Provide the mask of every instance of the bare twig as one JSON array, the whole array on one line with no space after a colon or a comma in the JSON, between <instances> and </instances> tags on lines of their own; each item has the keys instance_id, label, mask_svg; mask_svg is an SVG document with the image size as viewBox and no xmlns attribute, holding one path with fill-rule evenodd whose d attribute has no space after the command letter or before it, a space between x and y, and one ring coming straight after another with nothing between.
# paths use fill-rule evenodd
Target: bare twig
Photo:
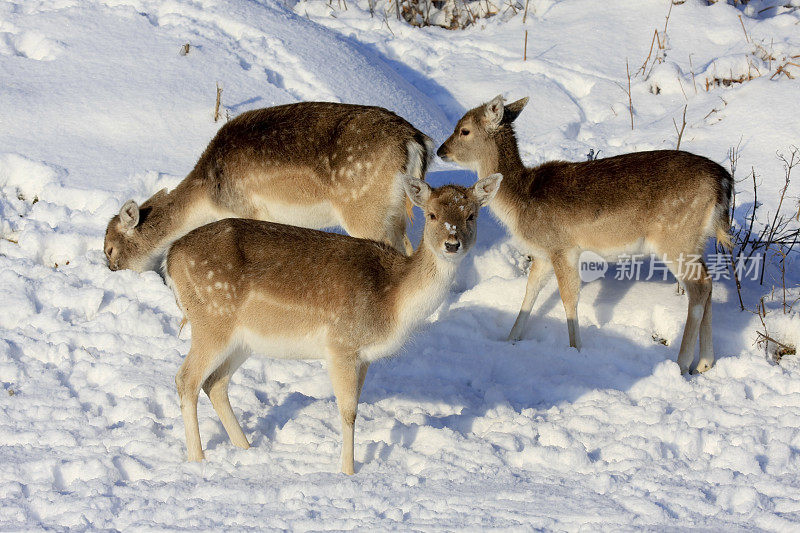
<instances>
[{"instance_id":1,"label":"bare twig","mask_svg":"<svg viewBox=\"0 0 800 533\"><path fill-rule=\"evenodd\" d=\"M762 341L768 341L773 343L789 351L794 352L795 348L787 345L776 340L767 334L758 331L757 334Z\"/></svg>"},{"instance_id":2,"label":"bare twig","mask_svg":"<svg viewBox=\"0 0 800 533\"><path fill-rule=\"evenodd\" d=\"M782 309L784 314L788 313L787 312L787 294L785 274L785 266L786 254L779 246L775 252L781 256L781 258L779 263L780 267L781 280L782 296Z\"/></svg>"},{"instance_id":3,"label":"bare twig","mask_svg":"<svg viewBox=\"0 0 800 533\"><path fill-rule=\"evenodd\" d=\"M730 249L729 259L730 267L737 290L737 294L741 311L745 311L741 290L741 283L739 279L737 271L734 264L734 250ZM739 147L741 143L741 138L738 145L729 149L730 171L732 177L735 182L735 175L739 157ZM736 192L735 187L732 190L732 198L729 216L729 220L732 224L734 220L734 215L736 204ZM734 237L731 242L735 243L738 239ZM737 233L741 232L741 227Z\"/></svg>"},{"instance_id":4,"label":"bare twig","mask_svg":"<svg viewBox=\"0 0 800 533\"><path fill-rule=\"evenodd\" d=\"M784 162L785 174L785 182L780 194L778 206L773 217L773 221L770 227L765 246L765 250L769 248L772 243L775 242L775 238L785 226L781 218L781 223L778 222L781 210L790 182L791 173L793 169L800 161L800 155L796 147L792 147L790 159L787 160L785 154L778 154L778 157ZM766 264L765 260L762 264L762 269L759 283L763 283L763 279Z\"/></svg>"}]
</instances>

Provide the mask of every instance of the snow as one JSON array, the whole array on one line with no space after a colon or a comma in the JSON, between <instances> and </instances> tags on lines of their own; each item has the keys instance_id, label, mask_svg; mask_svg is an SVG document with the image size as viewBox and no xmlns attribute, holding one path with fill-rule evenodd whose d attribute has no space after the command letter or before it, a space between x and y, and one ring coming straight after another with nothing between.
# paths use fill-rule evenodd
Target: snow
<instances>
[{"instance_id":1,"label":"snow","mask_svg":"<svg viewBox=\"0 0 800 533\"><path fill-rule=\"evenodd\" d=\"M686 314L686 297L676 293L674 281L616 281L611 274L583 286L578 309L584 346L580 353L568 348L566 323L554 278L541 291L522 342L505 342L523 296L526 261L499 223L485 209L479 218L478 243L463 262L450 296L398 357L371 366L356 421L356 476L338 474L340 433L337 409L322 362L250 359L233 378L230 399L253 448L233 448L208 401L200 400L199 419L207 460L199 465L185 462L185 442L174 377L190 342L172 294L157 273L109 272L101 248L106 223L129 197L139 201L182 180L220 125L212 119L217 82L222 86L223 114L310 99L375 104L394 110L441 143L464 112L502 92L510 101L531 96L516 124L523 157L530 165L552 159L584 160L591 149L602 156L653 148L674 148L685 105L687 123L680 146L728 166L728 149L739 145L738 179L756 169L763 213L774 213L785 174L777 154L800 144L799 67L772 78L776 65L800 53L798 1L743 5L689 0L671 9L665 50L648 77L638 74L655 30L664 28L668 2L531 0L526 24L520 15L484 19L464 31L411 27L393 19L393 5L378 0L373 18L366 0L338 3L225 0L39 0L31 2L0 1L0 485L0 530L74 529L507 529L588 530L684 528L790 530L800 523L800 362L789 354L777 364L755 341L761 320L739 309L735 286L729 280L714 283L714 340L718 361L706 374L682 378L675 360ZM774 270L763 286L746 280L743 296L751 307L764 294L770 335L791 346L800 345L800 314L783 314ZM430 182L472 184L475 174L438 161L427 175ZM787 259L788 302L800 297L797 257ZM748 180L737 184L738 224L754 200ZM721 76L735 78L749 73L760 77L726 86L710 83ZM628 108L626 58L632 75L633 131ZM799 176L784 200L796 209ZM522 60L524 30L528 30L527 61Z\"/></svg>"}]
</instances>

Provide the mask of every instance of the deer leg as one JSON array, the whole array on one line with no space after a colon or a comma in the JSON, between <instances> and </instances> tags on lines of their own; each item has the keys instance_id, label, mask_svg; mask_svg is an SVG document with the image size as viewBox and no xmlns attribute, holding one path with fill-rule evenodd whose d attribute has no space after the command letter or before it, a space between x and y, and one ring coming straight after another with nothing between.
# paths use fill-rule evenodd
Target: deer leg
<instances>
[{"instance_id":1,"label":"deer leg","mask_svg":"<svg viewBox=\"0 0 800 533\"><path fill-rule=\"evenodd\" d=\"M406 235L405 216L403 204L396 206L383 206L377 205L349 206L345 209L340 210L341 225L349 235L360 238L368 239L386 243L405 255L410 255L414 250ZM381 216L375 218L376 213Z\"/></svg>"},{"instance_id":2,"label":"deer leg","mask_svg":"<svg viewBox=\"0 0 800 533\"><path fill-rule=\"evenodd\" d=\"M709 293L705 304L703 316L700 326L699 338L700 350L698 364L696 368L696 372L701 373L709 369L713 366L715 359L712 338L712 308L711 288L709 285Z\"/></svg>"},{"instance_id":3,"label":"deer leg","mask_svg":"<svg viewBox=\"0 0 800 533\"><path fill-rule=\"evenodd\" d=\"M329 364L329 372L338 406L342 424L342 444L341 469L343 473L350 475L354 474L354 425L356 420L360 378L361 374L356 354L349 354L342 357L335 354ZM366 377L366 369L362 375Z\"/></svg>"},{"instance_id":4,"label":"deer leg","mask_svg":"<svg viewBox=\"0 0 800 533\"><path fill-rule=\"evenodd\" d=\"M711 281L707 274L705 265L701 263L700 273L689 273L684 275L683 281L689 301L688 306L687 318L682 339L678 357L678 364L682 374L688 373L694 358L697 339L705 313L707 302L710 306ZM710 313L708 323L708 334L710 342Z\"/></svg>"},{"instance_id":5,"label":"deer leg","mask_svg":"<svg viewBox=\"0 0 800 533\"><path fill-rule=\"evenodd\" d=\"M201 461L204 457L199 430L197 414L197 403L202 380L208 363L212 358L205 350L201 350L196 347L203 344L197 342L193 339L192 346L187 356L177 374L175 380L180 400L180 406L185 428L188 457L188 461Z\"/></svg>"},{"instance_id":6,"label":"deer leg","mask_svg":"<svg viewBox=\"0 0 800 533\"><path fill-rule=\"evenodd\" d=\"M532 261L521 308L507 340L513 342L521 340L524 328L529 318L532 308L545 280L548 267L548 261L536 258Z\"/></svg>"},{"instance_id":7,"label":"deer leg","mask_svg":"<svg viewBox=\"0 0 800 533\"><path fill-rule=\"evenodd\" d=\"M405 200L400 206L389 207L390 213L385 222L386 228L386 235L383 239L396 249L409 257L413 252L413 247L406 233L406 217Z\"/></svg>"},{"instance_id":8,"label":"deer leg","mask_svg":"<svg viewBox=\"0 0 800 533\"><path fill-rule=\"evenodd\" d=\"M551 255L551 261L557 280L561 299L565 309L568 329L570 346L576 348L579 352L582 345L580 336L577 312L577 305L581 282L577 266L577 260L573 261L570 253L559 253Z\"/></svg>"},{"instance_id":9,"label":"deer leg","mask_svg":"<svg viewBox=\"0 0 800 533\"><path fill-rule=\"evenodd\" d=\"M248 449L250 445L232 409L228 394L228 387L231 376L238 368L245 358L238 354L233 354L208 377L203 385L203 389L207 394L231 441L237 447Z\"/></svg>"},{"instance_id":10,"label":"deer leg","mask_svg":"<svg viewBox=\"0 0 800 533\"><path fill-rule=\"evenodd\" d=\"M402 206L389 206L386 218L382 224L377 225L378 228L383 227L384 229L382 235L374 237L375 240L381 240L409 257L413 252L413 247L406 233L406 213Z\"/></svg>"},{"instance_id":11,"label":"deer leg","mask_svg":"<svg viewBox=\"0 0 800 533\"><path fill-rule=\"evenodd\" d=\"M387 235L383 240L402 253L409 256L413 253L413 247L406 233L405 219L401 219L400 221L390 225L387 231Z\"/></svg>"},{"instance_id":12,"label":"deer leg","mask_svg":"<svg viewBox=\"0 0 800 533\"><path fill-rule=\"evenodd\" d=\"M357 401L359 400L367 374L368 369L370 363L362 361L358 369L358 384Z\"/></svg>"},{"instance_id":13,"label":"deer leg","mask_svg":"<svg viewBox=\"0 0 800 533\"><path fill-rule=\"evenodd\" d=\"M406 255L409 256L413 253L413 246L407 235L406 235L404 231L403 238L403 245L406 252Z\"/></svg>"}]
</instances>

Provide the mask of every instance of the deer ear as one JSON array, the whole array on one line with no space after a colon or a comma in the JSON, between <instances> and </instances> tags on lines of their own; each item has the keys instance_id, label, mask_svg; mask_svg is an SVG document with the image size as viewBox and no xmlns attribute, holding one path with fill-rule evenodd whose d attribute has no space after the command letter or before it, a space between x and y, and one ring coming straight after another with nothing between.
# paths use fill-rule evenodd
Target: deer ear
<instances>
[{"instance_id":1,"label":"deer ear","mask_svg":"<svg viewBox=\"0 0 800 533\"><path fill-rule=\"evenodd\" d=\"M505 106L505 121L509 123L514 122L529 101L529 97L525 97L521 99L509 104Z\"/></svg>"},{"instance_id":2,"label":"deer ear","mask_svg":"<svg viewBox=\"0 0 800 533\"><path fill-rule=\"evenodd\" d=\"M498 95L486 104L485 105L485 120L487 129L492 130L500 126L503 119L504 111L504 99L502 95Z\"/></svg>"},{"instance_id":3,"label":"deer ear","mask_svg":"<svg viewBox=\"0 0 800 533\"><path fill-rule=\"evenodd\" d=\"M430 186L423 181L406 174L403 183L404 189L411 202L421 208L424 208L430 198L432 190Z\"/></svg>"},{"instance_id":4,"label":"deer ear","mask_svg":"<svg viewBox=\"0 0 800 533\"><path fill-rule=\"evenodd\" d=\"M473 187L473 193L475 197L481 205L486 205L494 198L498 190L503 177L501 173L496 173L478 181Z\"/></svg>"},{"instance_id":5,"label":"deer ear","mask_svg":"<svg viewBox=\"0 0 800 533\"><path fill-rule=\"evenodd\" d=\"M121 224L127 229L132 229L139 223L140 213L138 204L133 200L128 200L122 207L119 214Z\"/></svg>"}]
</instances>

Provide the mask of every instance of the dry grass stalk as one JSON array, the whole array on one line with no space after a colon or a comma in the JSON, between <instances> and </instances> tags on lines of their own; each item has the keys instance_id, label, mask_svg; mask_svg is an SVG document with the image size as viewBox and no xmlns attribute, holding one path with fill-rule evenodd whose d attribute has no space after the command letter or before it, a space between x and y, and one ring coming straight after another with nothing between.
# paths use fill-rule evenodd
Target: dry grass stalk
<instances>
[{"instance_id":1,"label":"dry grass stalk","mask_svg":"<svg viewBox=\"0 0 800 533\"><path fill-rule=\"evenodd\" d=\"M663 32L666 37L667 28L671 13L672 7L676 4L671 0L669 0L669 4L670 4L667 15L666 15L665 19L665 23L663 31Z\"/></svg>"},{"instance_id":2,"label":"dry grass stalk","mask_svg":"<svg viewBox=\"0 0 800 533\"><path fill-rule=\"evenodd\" d=\"M682 118L682 125L679 131L677 125L677 123L673 117L673 123L675 128L678 135L677 140L676 150L680 150L680 146L682 138L683 133L686 125L686 113L688 106L688 104L684 106Z\"/></svg>"},{"instance_id":3,"label":"dry grass stalk","mask_svg":"<svg viewBox=\"0 0 800 533\"><path fill-rule=\"evenodd\" d=\"M516 15L519 11L517 7L513 1L511 0L507 0L505 4L507 6L505 10L504 9L504 13L508 11L509 9L513 11L514 15Z\"/></svg>"},{"instance_id":4,"label":"dry grass stalk","mask_svg":"<svg viewBox=\"0 0 800 533\"><path fill-rule=\"evenodd\" d=\"M664 28L660 33L658 29L654 30L648 55L642 65L634 75L645 74L646 78L658 62L659 63L663 62L666 50L667 30L672 8L675 3L671 0L670 1L668 12L665 18ZM653 58L654 45L657 43L656 55ZM647 68L648 62L649 64L652 56L653 60L649 70Z\"/></svg>"},{"instance_id":5,"label":"dry grass stalk","mask_svg":"<svg viewBox=\"0 0 800 533\"><path fill-rule=\"evenodd\" d=\"M527 61L527 46L528 34L528 30L525 30L524 39L524 48L523 61Z\"/></svg>"},{"instance_id":6,"label":"dry grass stalk","mask_svg":"<svg viewBox=\"0 0 800 533\"><path fill-rule=\"evenodd\" d=\"M752 71L753 65L748 63L748 73L738 76L734 76L731 70L728 77L722 77L715 76L713 79L705 78L705 89L707 93L712 87L718 87L720 86L729 87L735 84L741 84L747 81L750 81L761 76L760 71L755 67L756 71L755 76Z\"/></svg>"},{"instance_id":7,"label":"dry grass stalk","mask_svg":"<svg viewBox=\"0 0 800 533\"><path fill-rule=\"evenodd\" d=\"M781 74L785 74L789 79L793 79L796 77L790 73L787 69L790 66L792 66L800 68L800 62L787 61L787 62L783 64L778 66L775 72L770 79L773 79L777 77ZM800 58L800 55L794 55L789 59L796 59Z\"/></svg>"},{"instance_id":8,"label":"dry grass stalk","mask_svg":"<svg viewBox=\"0 0 800 533\"><path fill-rule=\"evenodd\" d=\"M695 75L692 61L691 54L689 54L690 71L691 73L695 94L697 94L698 93L697 88Z\"/></svg>"},{"instance_id":9,"label":"dry grass stalk","mask_svg":"<svg viewBox=\"0 0 800 533\"><path fill-rule=\"evenodd\" d=\"M655 28L648 55L642 65L637 71L636 75L642 74L646 72L648 64L651 58L655 42L658 35L658 30Z\"/></svg>"},{"instance_id":10,"label":"dry grass stalk","mask_svg":"<svg viewBox=\"0 0 800 533\"><path fill-rule=\"evenodd\" d=\"M462 29L475 24L480 20L498 14L500 10L491 0L449 0L441 2L434 0L395 0L395 7L399 6L399 16L409 24L417 27L436 26L451 30ZM515 14L524 7L515 0L506 0L506 10L511 9ZM440 9L440 17L435 17L432 21L431 14L434 9Z\"/></svg>"},{"instance_id":11,"label":"dry grass stalk","mask_svg":"<svg viewBox=\"0 0 800 533\"><path fill-rule=\"evenodd\" d=\"M629 109L631 125L631 129L634 130L634 122L632 105L631 84L631 77L629 69L628 61L626 57L626 71L628 83L628 87L627 92L629 99Z\"/></svg>"},{"instance_id":12,"label":"dry grass stalk","mask_svg":"<svg viewBox=\"0 0 800 533\"><path fill-rule=\"evenodd\" d=\"M464 7L468 14L470 20L470 24L474 24L476 19L476 16L470 8L466 0L462 0L463 7Z\"/></svg>"},{"instance_id":13,"label":"dry grass stalk","mask_svg":"<svg viewBox=\"0 0 800 533\"><path fill-rule=\"evenodd\" d=\"M217 81L216 88L216 100L214 114L214 122L217 122L220 118L220 112L221 100L222 88Z\"/></svg>"},{"instance_id":14,"label":"dry grass stalk","mask_svg":"<svg viewBox=\"0 0 800 533\"><path fill-rule=\"evenodd\" d=\"M748 34L746 29L741 15L738 15L745 37L746 40L749 44L751 41Z\"/></svg>"}]
</instances>

